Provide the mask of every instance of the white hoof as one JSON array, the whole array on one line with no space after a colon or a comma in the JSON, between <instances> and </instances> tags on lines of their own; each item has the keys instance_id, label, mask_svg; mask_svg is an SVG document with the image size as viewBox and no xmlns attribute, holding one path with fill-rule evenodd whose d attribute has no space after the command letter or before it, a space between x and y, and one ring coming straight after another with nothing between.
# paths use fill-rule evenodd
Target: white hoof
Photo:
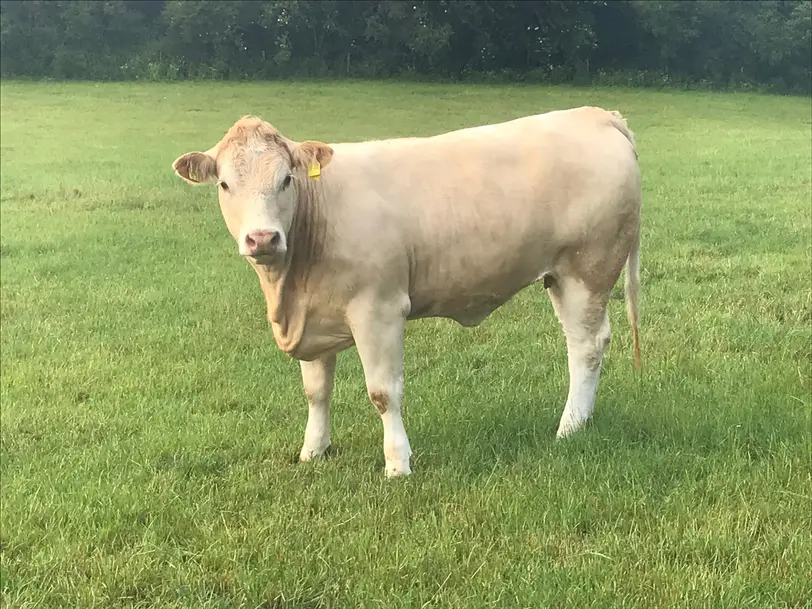
<instances>
[{"instance_id":1,"label":"white hoof","mask_svg":"<svg viewBox=\"0 0 812 609\"><path fill-rule=\"evenodd\" d=\"M560 439L568 437L572 435L576 432L583 428L587 421L587 419L575 422L569 421L565 424L561 423L556 434L556 438Z\"/></svg>"},{"instance_id":2,"label":"white hoof","mask_svg":"<svg viewBox=\"0 0 812 609\"><path fill-rule=\"evenodd\" d=\"M329 445L322 448L313 448L303 447L300 452L299 458L300 462L306 462L316 460L323 458L329 447Z\"/></svg>"},{"instance_id":3,"label":"white hoof","mask_svg":"<svg viewBox=\"0 0 812 609\"><path fill-rule=\"evenodd\" d=\"M389 478L404 476L411 474L411 470L409 460L403 461L394 461L386 464L386 477Z\"/></svg>"}]
</instances>

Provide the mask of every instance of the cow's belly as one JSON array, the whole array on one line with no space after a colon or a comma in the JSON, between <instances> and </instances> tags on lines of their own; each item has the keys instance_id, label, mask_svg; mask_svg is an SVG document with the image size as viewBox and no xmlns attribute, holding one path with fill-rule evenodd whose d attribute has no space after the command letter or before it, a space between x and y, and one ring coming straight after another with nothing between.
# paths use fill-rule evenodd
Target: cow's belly
<instances>
[{"instance_id":1,"label":"cow's belly","mask_svg":"<svg viewBox=\"0 0 812 609\"><path fill-rule=\"evenodd\" d=\"M444 280L427 282L417 287L411 296L411 309L410 318L437 317L449 318L464 326L476 326L523 289L541 279L549 269L543 264L527 264L501 275L471 277L470 273L453 280L446 274L441 274Z\"/></svg>"},{"instance_id":2,"label":"cow's belly","mask_svg":"<svg viewBox=\"0 0 812 609\"><path fill-rule=\"evenodd\" d=\"M526 287L534 283L551 271L565 243L556 231L554 222L546 214L529 203L519 204L511 215L501 213L494 203L477 201L461 208L473 207L477 210L466 215L457 210L451 212L446 223L434 222L428 231L424 226L419 247L414 248L414 258L411 264L410 295L414 317L445 317L453 319L464 325L476 325Z\"/></svg>"}]
</instances>

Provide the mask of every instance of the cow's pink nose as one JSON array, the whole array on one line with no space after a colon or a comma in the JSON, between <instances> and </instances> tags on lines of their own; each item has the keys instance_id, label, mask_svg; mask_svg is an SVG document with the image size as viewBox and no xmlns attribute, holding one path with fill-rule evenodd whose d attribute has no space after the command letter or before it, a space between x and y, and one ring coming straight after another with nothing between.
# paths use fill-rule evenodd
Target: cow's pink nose
<instances>
[{"instance_id":1,"label":"cow's pink nose","mask_svg":"<svg viewBox=\"0 0 812 609\"><path fill-rule=\"evenodd\" d=\"M280 235L278 231L270 230L256 230L248 233L245 237L245 242L246 250L249 255L255 255L271 253L275 250L279 243L280 239Z\"/></svg>"}]
</instances>

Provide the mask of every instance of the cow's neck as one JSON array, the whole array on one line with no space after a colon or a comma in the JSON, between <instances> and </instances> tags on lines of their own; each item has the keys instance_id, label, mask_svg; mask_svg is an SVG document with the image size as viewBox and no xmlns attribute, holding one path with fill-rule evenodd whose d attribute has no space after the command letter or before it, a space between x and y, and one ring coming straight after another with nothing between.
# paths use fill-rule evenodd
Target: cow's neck
<instances>
[{"instance_id":1,"label":"cow's neck","mask_svg":"<svg viewBox=\"0 0 812 609\"><path fill-rule=\"evenodd\" d=\"M300 341L304 325L300 308L293 301L295 294L290 288L291 278L291 266L286 264L284 268L277 268L251 263L258 275L261 289L266 301L267 317L271 325L276 343L283 351L288 352L295 348Z\"/></svg>"},{"instance_id":2,"label":"cow's neck","mask_svg":"<svg viewBox=\"0 0 812 609\"><path fill-rule=\"evenodd\" d=\"M317 204L320 199L312 185L308 185L297 203L296 211L287 239L288 251L283 265L275 266L253 265L259 277L261 288L266 300L268 320L271 324L277 345L284 351L289 352L299 344L303 333L306 311L300 302L306 291L306 284L312 264L321 256L324 234L324 218L320 216L321 206Z\"/></svg>"}]
</instances>

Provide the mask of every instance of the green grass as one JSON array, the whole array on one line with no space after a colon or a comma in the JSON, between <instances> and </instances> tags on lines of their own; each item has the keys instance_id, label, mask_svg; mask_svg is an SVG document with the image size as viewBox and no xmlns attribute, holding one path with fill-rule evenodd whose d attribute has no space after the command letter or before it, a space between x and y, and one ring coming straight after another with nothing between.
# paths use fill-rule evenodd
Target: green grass
<instances>
[{"instance_id":1,"label":"green grass","mask_svg":"<svg viewBox=\"0 0 812 609\"><path fill-rule=\"evenodd\" d=\"M2 298L1 605L15 609L110 607L315 609L319 608L810 607L812 566L810 452L812 332L811 216L812 108L808 98L599 89L371 84L7 84L2 84ZM622 110L636 135L644 178L642 339L644 373L636 376L620 288L611 304L612 338L593 423L567 443L553 436L567 391L566 350L560 329L541 285L523 292L475 330L444 320L413 321L407 332L405 421L414 452L412 477L388 481L383 476L382 427L367 396L356 351L340 356L333 412L334 457L321 463L295 465L307 413L297 364L276 350L255 274L236 254L211 190L190 188L172 174L170 163L183 152L209 148L241 114L258 113L293 138L332 141L426 134L584 103Z\"/></svg>"}]
</instances>

